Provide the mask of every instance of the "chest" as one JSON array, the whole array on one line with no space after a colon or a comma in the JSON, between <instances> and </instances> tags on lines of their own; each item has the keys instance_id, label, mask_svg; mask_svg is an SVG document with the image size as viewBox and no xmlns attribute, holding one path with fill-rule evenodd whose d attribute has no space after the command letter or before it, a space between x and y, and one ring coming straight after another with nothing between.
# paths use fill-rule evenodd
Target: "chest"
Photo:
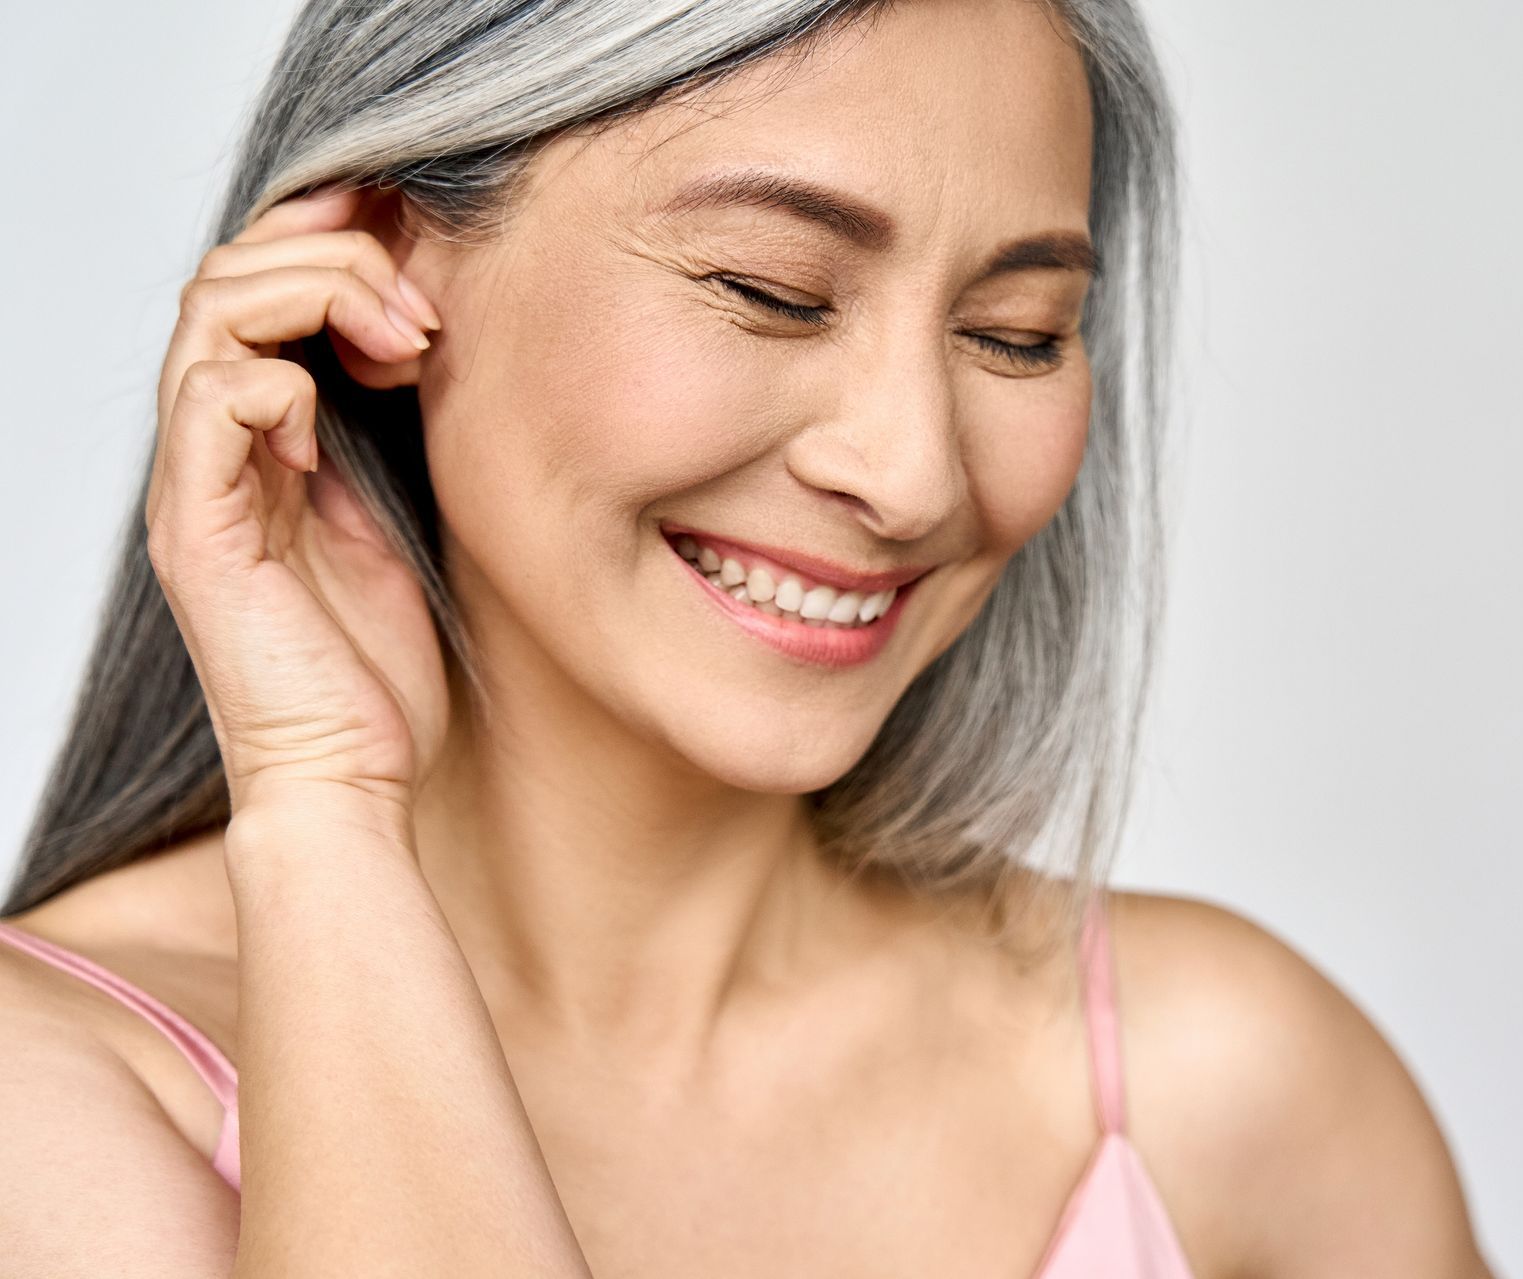
<instances>
[{"instance_id":1,"label":"chest","mask_svg":"<svg viewBox=\"0 0 1523 1279\"><path fill-rule=\"evenodd\" d=\"M520 1087L568 1215L598 1279L824 1278L921 1279L928 1275L1032 1279L1070 1193L1084 1171L1096 1136L1083 1089L1060 1086L1039 1100L1019 1093L1019 1081L1007 1079L1004 1095L981 1091L965 1079L962 1091L812 1091L783 1079L773 1094L744 1103L691 1096L686 1106L645 1108L628 1098L569 1104L565 1080L554 1096L532 1083Z\"/></svg>"}]
</instances>

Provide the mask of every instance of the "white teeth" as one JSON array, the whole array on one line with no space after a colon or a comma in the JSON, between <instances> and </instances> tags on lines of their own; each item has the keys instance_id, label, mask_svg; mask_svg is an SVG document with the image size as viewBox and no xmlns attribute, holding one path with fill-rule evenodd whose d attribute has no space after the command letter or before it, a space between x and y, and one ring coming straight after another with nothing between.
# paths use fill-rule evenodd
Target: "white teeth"
<instances>
[{"instance_id":1,"label":"white teeth","mask_svg":"<svg viewBox=\"0 0 1523 1279\"><path fill-rule=\"evenodd\" d=\"M800 610L801 616L806 619L826 619L837 598L837 592L832 588L824 586L815 586L804 595Z\"/></svg>"},{"instance_id":2,"label":"white teeth","mask_svg":"<svg viewBox=\"0 0 1523 1279\"><path fill-rule=\"evenodd\" d=\"M860 621L865 622L873 620L884 613L892 603L898 588L889 588L888 590L875 593L866 597L863 601L858 616Z\"/></svg>"},{"instance_id":3,"label":"white teeth","mask_svg":"<svg viewBox=\"0 0 1523 1279\"><path fill-rule=\"evenodd\" d=\"M774 598L777 588L771 575L766 569L759 567L752 570L746 581L747 589L753 601L759 602L770 601Z\"/></svg>"},{"instance_id":4,"label":"white teeth","mask_svg":"<svg viewBox=\"0 0 1523 1279\"><path fill-rule=\"evenodd\" d=\"M862 597L859 592L849 591L839 596L826 615L830 621L842 624L856 622Z\"/></svg>"},{"instance_id":5,"label":"white teeth","mask_svg":"<svg viewBox=\"0 0 1523 1279\"><path fill-rule=\"evenodd\" d=\"M877 592L841 591L821 584L806 590L799 579L790 575L777 582L770 571L759 566L748 571L740 560L724 556L687 534L676 537L674 545L679 554L698 568L707 581L741 602L748 603L771 616L795 615L807 625L824 627L827 623L845 627L866 624L883 615L894 601L898 588Z\"/></svg>"}]
</instances>

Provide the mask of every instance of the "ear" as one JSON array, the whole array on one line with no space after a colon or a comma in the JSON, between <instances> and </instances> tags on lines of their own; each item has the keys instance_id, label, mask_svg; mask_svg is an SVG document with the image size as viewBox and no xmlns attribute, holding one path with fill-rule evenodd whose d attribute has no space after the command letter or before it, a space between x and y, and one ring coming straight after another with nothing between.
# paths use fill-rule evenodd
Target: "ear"
<instances>
[{"instance_id":1,"label":"ear","mask_svg":"<svg viewBox=\"0 0 1523 1279\"><path fill-rule=\"evenodd\" d=\"M383 190L368 186L363 191L357 208L349 223L350 228L368 232L378 240L402 270L418 243L406 233L402 216L404 198L399 189ZM376 361L340 334L329 328L327 334L337 358L349 376L362 385L372 389L386 389L406 385L417 385L421 375L422 359L432 352L425 351L417 358L399 363Z\"/></svg>"}]
</instances>

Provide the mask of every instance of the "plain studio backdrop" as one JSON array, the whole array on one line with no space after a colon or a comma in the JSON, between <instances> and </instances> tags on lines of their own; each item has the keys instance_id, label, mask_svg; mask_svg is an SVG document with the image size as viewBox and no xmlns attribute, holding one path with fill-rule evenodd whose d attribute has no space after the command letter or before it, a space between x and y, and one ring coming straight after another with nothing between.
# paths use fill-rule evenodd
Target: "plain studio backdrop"
<instances>
[{"instance_id":1,"label":"plain studio backdrop","mask_svg":"<svg viewBox=\"0 0 1523 1279\"><path fill-rule=\"evenodd\" d=\"M1118 884L1206 897L1235 908L1289 940L1346 989L1396 1045L1427 1094L1455 1150L1483 1246L1501 1275L1523 1275L1523 1091L1517 1086L1523 1055L1523 675L1523 418L1515 385L1523 317L1523 258L1519 246L1522 7L1514 0L1368 5L1356 0L1143 0L1182 114L1186 233L1175 434L1168 463L1173 534L1168 621L1130 832L1118 868ZM296 4L95 3L7 6L0 97L7 188L2 202L6 464L0 474L5 625L0 635L0 872L8 877L80 674L109 559L151 435L156 374L240 122Z\"/></svg>"}]
</instances>

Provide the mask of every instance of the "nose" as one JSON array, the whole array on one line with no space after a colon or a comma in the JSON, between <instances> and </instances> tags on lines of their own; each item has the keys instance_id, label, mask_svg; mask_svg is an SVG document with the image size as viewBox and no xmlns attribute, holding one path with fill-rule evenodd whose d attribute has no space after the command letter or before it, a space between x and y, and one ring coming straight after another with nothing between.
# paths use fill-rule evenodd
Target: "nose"
<instances>
[{"instance_id":1,"label":"nose","mask_svg":"<svg viewBox=\"0 0 1523 1279\"><path fill-rule=\"evenodd\" d=\"M950 517L969 492L955 421L955 402L943 345L902 331L895 338L875 340L873 358L863 361L858 346L842 347L843 362L849 359L854 369L842 375L826 416L792 437L785 451L786 465L795 477L831 501L850 506L857 518L881 538L910 542L924 537Z\"/></svg>"}]
</instances>

